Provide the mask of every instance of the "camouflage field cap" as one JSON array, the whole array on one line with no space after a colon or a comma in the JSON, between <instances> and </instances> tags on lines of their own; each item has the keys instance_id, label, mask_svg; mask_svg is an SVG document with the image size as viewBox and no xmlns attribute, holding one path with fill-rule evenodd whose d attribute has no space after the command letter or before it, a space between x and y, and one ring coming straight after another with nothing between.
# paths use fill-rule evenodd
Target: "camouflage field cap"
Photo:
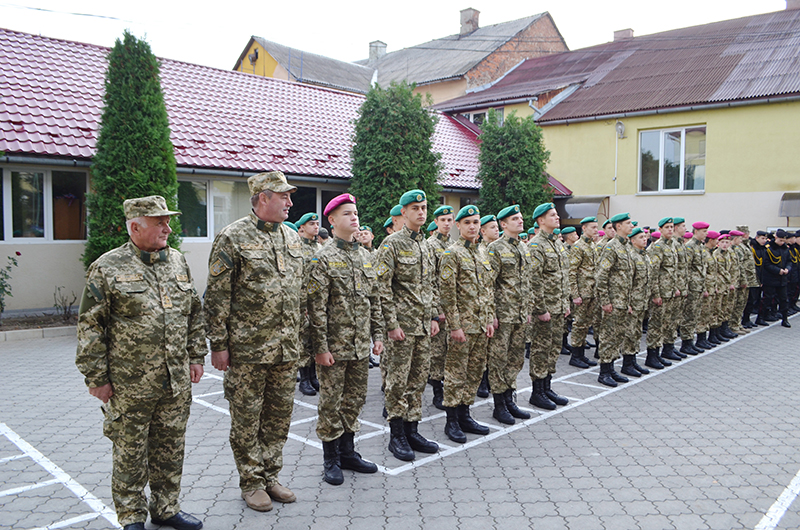
<instances>
[{"instance_id":1,"label":"camouflage field cap","mask_svg":"<svg viewBox=\"0 0 800 530\"><path fill-rule=\"evenodd\" d=\"M166 200L161 196L154 195L146 197L128 199L124 201L123 205L126 221L140 217L155 217L177 215L181 215L181 211L172 211L167 209Z\"/></svg>"},{"instance_id":2,"label":"camouflage field cap","mask_svg":"<svg viewBox=\"0 0 800 530\"><path fill-rule=\"evenodd\" d=\"M293 192L298 189L288 183L285 176L281 171L273 171L271 172L265 172L254 175L248 178L248 185L252 196L267 190L278 193Z\"/></svg>"}]
</instances>

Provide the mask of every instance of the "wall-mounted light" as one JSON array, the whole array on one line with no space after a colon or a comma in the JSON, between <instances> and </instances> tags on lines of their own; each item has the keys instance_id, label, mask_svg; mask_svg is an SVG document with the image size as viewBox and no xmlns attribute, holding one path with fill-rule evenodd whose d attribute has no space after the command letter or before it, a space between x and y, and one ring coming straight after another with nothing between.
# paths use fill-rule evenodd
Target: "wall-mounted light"
<instances>
[{"instance_id":1,"label":"wall-mounted light","mask_svg":"<svg viewBox=\"0 0 800 530\"><path fill-rule=\"evenodd\" d=\"M248 57L250 64L254 66L258 58L258 48L255 48L253 52L254 53L249 54Z\"/></svg>"},{"instance_id":2,"label":"wall-mounted light","mask_svg":"<svg viewBox=\"0 0 800 530\"><path fill-rule=\"evenodd\" d=\"M615 123L615 127L617 134L618 139L622 139L626 138L624 135L625 130L625 126L624 125L620 120Z\"/></svg>"}]
</instances>

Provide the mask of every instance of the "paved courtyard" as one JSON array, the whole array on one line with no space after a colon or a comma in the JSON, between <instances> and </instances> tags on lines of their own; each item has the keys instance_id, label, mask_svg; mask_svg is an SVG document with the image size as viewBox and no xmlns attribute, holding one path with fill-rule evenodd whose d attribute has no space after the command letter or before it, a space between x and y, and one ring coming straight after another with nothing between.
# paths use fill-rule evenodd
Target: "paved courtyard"
<instances>
[{"instance_id":1,"label":"paved courtyard","mask_svg":"<svg viewBox=\"0 0 800 530\"><path fill-rule=\"evenodd\" d=\"M370 388L356 447L363 456L379 464L378 474L357 476L345 470L345 485L334 487L321 481L322 447L315 435L317 398L297 394L290 437L285 447L281 482L297 493L298 501L261 514L247 509L239 496L238 479L228 441L229 418L220 374L206 362L207 375L195 386L183 478L182 509L203 519L207 530L280 528L285 529L542 529L800 529L800 502L792 504L800 489L800 320L789 330L774 325L612 390L597 383L597 368L586 372L569 366L562 355L553 389L571 399L570 405L548 413L533 410L527 403L530 392L527 364L519 379L518 403L533 412L531 420L505 428L491 418L491 399L477 401L472 415L493 429L488 437L469 435L467 445L452 444L443 434L444 414L431 406L431 390L427 387L422 434L439 442L442 450L437 455L419 455L415 463L404 463L388 455L388 427L381 415L380 371L370 370ZM0 528L112 528L117 525L110 493L110 442L102 436L100 403L89 395L74 364L75 337L0 342Z\"/></svg>"}]
</instances>

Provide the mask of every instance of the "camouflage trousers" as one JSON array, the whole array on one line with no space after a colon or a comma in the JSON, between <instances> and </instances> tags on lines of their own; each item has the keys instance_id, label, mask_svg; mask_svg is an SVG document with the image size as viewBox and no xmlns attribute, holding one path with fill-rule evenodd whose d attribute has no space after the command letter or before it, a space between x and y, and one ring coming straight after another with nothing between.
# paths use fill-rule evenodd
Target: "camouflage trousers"
<instances>
[{"instance_id":1,"label":"camouflage trousers","mask_svg":"<svg viewBox=\"0 0 800 530\"><path fill-rule=\"evenodd\" d=\"M684 291L681 291L682 295L676 298L676 306L674 310L675 319L674 326L677 330L676 334L676 338L679 337L683 340L691 340L694 336L693 330L686 325L686 310L688 303L688 294L684 296Z\"/></svg>"},{"instance_id":2,"label":"camouflage trousers","mask_svg":"<svg viewBox=\"0 0 800 530\"><path fill-rule=\"evenodd\" d=\"M730 327L735 330L743 330L742 323L741 325L745 307L746 307L749 294L749 289L746 287L740 287L735 290L735 301L733 307L732 313L729 318Z\"/></svg>"},{"instance_id":3,"label":"camouflage trousers","mask_svg":"<svg viewBox=\"0 0 800 530\"><path fill-rule=\"evenodd\" d=\"M474 403L476 392L486 366L487 359L488 337L483 333L466 334L466 342L460 343L455 341L450 337L445 365L444 392L444 407L455 407L459 405L470 405Z\"/></svg>"},{"instance_id":4,"label":"camouflage trousers","mask_svg":"<svg viewBox=\"0 0 800 530\"><path fill-rule=\"evenodd\" d=\"M579 347L585 345L589 327L593 326L598 329L597 323L598 311L598 302L596 298L583 298L581 305L574 305L574 322L572 328L570 340L570 345L574 347Z\"/></svg>"},{"instance_id":5,"label":"camouflage trousers","mask_svg":"<svg viewBox=\"0 0 800 530\"><path fill-rule=\"evenodd\" d=\"M627 309L616 308L612 308L611 313L603 312L601 320L600 327L603 339L599 346L599 361L603 364L611 363L620 358L620 352L625 342L626 337L630 332L630 326L631 314L629 314Z\"/></svg>"},{"instance_id":6,"label":"camouflage trousers","mask_svg":"<svg viewBox=\"0 0 800 530\"><path fill-rule=\"evenodd\" d=\"M680 329L680 335L683 340L693 340L696 333L698 333L698 322L702 309L702 300L703 302L702 292L689 292L687 297L683 306L683 316Z\"/></svg>"},{"instance_id":7,"label":"camouflage trousers","mask_svg":"<svg viewBox=\"0 0 800 530\"><path fill-rule=\"evenodd\" d=\"M551 314L551 319L547 322L542 322L535 315L532 322L531 341L531 349L529 370L531 379L536 380L543 379L556 373L556 365L560 352L562 343L564 314Z\"/></svg>"},{"instance_id":8,"label":"camouflage trousers","mask_svg":"<svg viewBox=\"0 0 800 530\"><path fill-rule=\"evenodd\" d=\"M430 369L430 335L406 335L406 339L401 341L387 340L386 351L382 356L381 367L385 369L385 402L389 420L400 418L407 422L421 421L422 415L422 396Z\"/></svg>"},{"instance_id":9,"label":"camouflage trousers","mask_svg":"<svg viewBox=\"0 0 800 530\"><path fill-rule=\"evenodd\" d=\"M660 348L663 344L674 343L677 337L677 328L683 317L679 314L681 297L674 297L669 299L663 298L661 307L651 302L649 307L650 315L648 323L647 344L647 348Z\"/></svg>"},{"instance_id":10,"label":"camouflage trousers","mask_svg":"<svg viewBox=\"0 0 800 530\"><path fill-rule=\"evenodd\" d=\"M627 315L626 322L627 330L621 347L623 355L629 355L638 353L641 345L643 322L646 312L645 310L633 310L633 312Z\"/></svg>"},{"instance_id":11,"label":"camouflage trousers","mask_svg":"<svg viewBox=\"0 0 800 530\"><path fill-rule=\"evenodd\" d=\"M524 355L526 335L530 324L500 323L499 327L489 341L488 348L488 368L489 384L493 393L501 393L509 389L515 390L517 377L524 365Z\"/></svg>"},{"instance_id":12,"label":"camouflage trousers","mask_svg":"<svg viewBox=\"0 0 800 530\"><path fill-rule=\"evenodd\" d=\"M230 443L240 477L239 484L242 491L249 491L271 487L278 482L277 476L283 465L282 449L287 439L293 407L295 383L296 361L274 364L233 364L224 375L225 397L229 402L231 420Z\"/></svg>"},{"instance_id":13,"label":"camouflage trousers","mask_svg":"<svg viewBox=\"0 0 800 530\"><path fill-rule=\"evenodd\" d=\"M708 331L712 328L717 327L716 316L717 294L713 293L709 293L709 296L703 299L702 304L702 313L698 323L698 332L703 333Z\"/></svg>"},{"instance_id":14,"label":"camouflage trousers","mask_svg":"<svg viewBox=\"0 0 800 530\"><path fill-rule=\"evenodd\" d=\"M305 322L301 328L300 338L302 347L299 360L297 362L296 368L298 369L309 367L313 365L315 356L313 352L313 348L311 339L311 335L309 331L309 322L305 318Z\"/></svg>"},{"instance_id":15,"label":"camouflage trousers","mask_svg":"<svg viewBox=\"0 0 800 530\"><path fill-rule=\"evenodd\" d=\"M157 391L155 396L144 397L137 392L129 394L120 388L115 388L116 392L103 408L105 418L103 426L104 435L113 442L112 494L119 522L122 526L147 520L148 507L144 492L146 484L150 485L149 511L152 516L161 519L166 519L180 511L179 498L184 455L185 433L191 402L191 390L173 396L167 380L165 389Z\"/></svg>"},{"instance_id":16,"label":"camouflage trousers","mask_svg":"<svg viewBox=\"0 0 800 530\"><path fill-rule=\"evenodd\" d=\"M318 407L318 417L316 431L318 438L325 442L336 440L345 432L355 433L360 430L358 419L366 400L369 366L369 360L367 356L361 360L336 361L332 366L317 365L318 376L320 383L320 395Z\"/></svg>"},{"instance_id":17,"label":"camouflage trousers","mask_svg":"<svg viewBox=\"0 0 800 530\"><path fill-rule=\"evenodd\" d=\"M720 301L718 305L718 311L716 320L718 325L721 325L729 321L733 311L733 307L735 303L736 292L728 288L720 296Z\"/></svg>"},{"instance_id":18,"label":"camouflage trousers","mask_svg":"<svg viewBox=\"0 0 800 530\"><path fill-rule=\"evenodd\" d=\"M436 381L440 381L444 380L445 364L449 339L449 331L442 326L439 333L434 337L431 338L431 350L430 371L429 378Z\"/></svg>"}]
</instances>

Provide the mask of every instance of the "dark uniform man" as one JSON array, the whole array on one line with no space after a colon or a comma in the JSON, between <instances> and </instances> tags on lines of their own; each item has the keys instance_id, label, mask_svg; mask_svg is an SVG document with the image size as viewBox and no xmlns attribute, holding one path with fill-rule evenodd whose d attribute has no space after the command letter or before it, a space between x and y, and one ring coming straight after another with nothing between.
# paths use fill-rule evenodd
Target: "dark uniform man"
<instances>
[{"instance_id":1,"label":"dark uniform man","mask_svg":"<svg viewBox=\"0 0 800 530\"><path fill-rule=\"evenodd\" d=\"M123 201L130 242L102 255L90 266L79 311L76 365L85 378L90 394L101 400L105 417L103 432L113 443L112 493L119 523L127 530L143 530L149 509L152 523L182 529L202 529L202 522L180 510L179 498L184 452L185 431L191 404L191 382L197 383L203 375L203 363L207 349L204 341L201 302L194 288L190 271L183 255L167 246L170 216L181 213L168 210L164 197L152 196ZM149 481L151 491L149 508L144 490Z\"/></svg>"},{"instance_id":2,"label":"dark uniform man","mask_svg":"<svg viewBox=\"0 0 800 530\"><path fill-rule=\"evenodd\" d=\"M366 400L368 378L370 341L374 341L373 352L379 356L383 349L383 325L375 273L369 253L354 238L359 229L358 214L353 195L343 194L331 199L324 211L335 231L334 241L317 252L311 260L307 290L311 337L321 384L316 433L323 443L324 463L324 481L334 485L343 484L342 468L364 473L375 473L378 466L361 458L354 448L354 433L359 431L358 417Z\"/></svg>"},{"instance_id":3,"label":"dark uniform man","mask_svg":"<svg viewBox=\"0 0 800 530\"><path fill-rule=\"evenodd\" d=\"M559 227L560 219L553 203L544 203L536 207L533 218L541 228L530 244L532 263L531 283L533 299L533 327L531 345L530 372L533 386L530 403L536 407L552 410L558 405L566 405L568 400L551 389L552 375L556 373L556 363L560 353L564 321L569 314L569 287L568 282L569 260L556 241L557 237L553 232Z\"/></svg>"},{"instance_id":4,"label":"dark uniform man","mask_svg":"<svg viewBox=\"0 0 800 530\"><path fill-rule=\"evenodd\" d=\"M756 269L756 275L759 286L757 289L751 289L749 302L751 306L751 311L755 311L757 314L756 324L760 326L765 326L769 325L762 315L766 315L768 311L764 310L765 301L762 300L763 288L762 280L764 259L766 255L766 245L768 241L768 234L764 231L757 231L755 238L750 241L751 247Z\"/></svg>"},{"instance_id":5,"label":"dark uniform man","mask_svg":"<svg viewBox=\"0 0 800 530\"><path fill-rule=\"evenodd\" d=\"M389 341L380 367L386 370L385 385L385 401L391 432L389 450L399 460L410 461L415 458L415 452L436 453L439 445L419 435L417 428L422 416L422 397L430 366L430 338L439 332L438 288L433 276L436 258L420 231L428 215L426 196L423 190L410 190L400 198L401 211L405 224L403 228L385 239L375 260L381 298L381 306Z\"/></svg>"},{"instance_id":6,"label":"dark uniform man","mask_svg":"<svg viewBox=\"0 0 800 530\"><path fill-rule=\"evenodd\" d=\"M305 268L300 237L283 223L292 205L291 194L298 188L288 184L283 173L275 172L255 174L248 179L253 209L250 215L227 225L215 238L210 254L208 284L205 298L206 334L211 346L213 367L225 372L224 384L225 396L229 403L231 422L230 442L240 478L239 483L242 497L250 508L259 511L272 510L272 500L285 503L296 501L295 494L277 481L283 463L282 450L287 439L293 406L296 367L301 349L299 334L306 303Z\"/></svg>"},{"instance_id":7,"label":"dark uniform man","mask_svg":"<svg viewBox=\"0 0 800 530\"><path fill-rule=\"evenodd\" d=\"M791 258L786 244L787 232L781 229L776 231L774 241L769 243L765 247L765 256L763 261L762 280L765 300L777 297L783 327L792 327L788 321L788 308L787 287L792 268ZM766 309L765 303L762 312Z\"/></svg>"},{"instance_id":8,"label":"dark uniform man","mask_svg":"<svg viewBox=\"0 0 800 530\"><path fill-rule=\"evenodd\" d=\"M319 389L319 383L317 379L314 358L308 325L308 320L304 318L301 334L301 338L304 350L298 365L300 380L298 388L302 394L314 397ZM295 224L298 234L303 242L302 250L306 267L316 251L323 246L315 240L320 228L319 216L312 211L303 215Z\"/></svg>"},{"instance_id":9,"label":"dark uniform man","mask_svg":"<svg viewBox=\"0 0 800 530\"><path fill-rule=\"evenodd\" d=\"M571 357L569 364L581 368L587 368L598 364L592 360L585 357L586 338L589 328L598 329L597 323L598 309L595 293L595 269L598 256L594 242L598 229L597 218L592 216L581 219L582 236L570 251L570 268L569 277L570 295L574 308L574 320L570 340Z\"/></svg>"}]
</instances>

